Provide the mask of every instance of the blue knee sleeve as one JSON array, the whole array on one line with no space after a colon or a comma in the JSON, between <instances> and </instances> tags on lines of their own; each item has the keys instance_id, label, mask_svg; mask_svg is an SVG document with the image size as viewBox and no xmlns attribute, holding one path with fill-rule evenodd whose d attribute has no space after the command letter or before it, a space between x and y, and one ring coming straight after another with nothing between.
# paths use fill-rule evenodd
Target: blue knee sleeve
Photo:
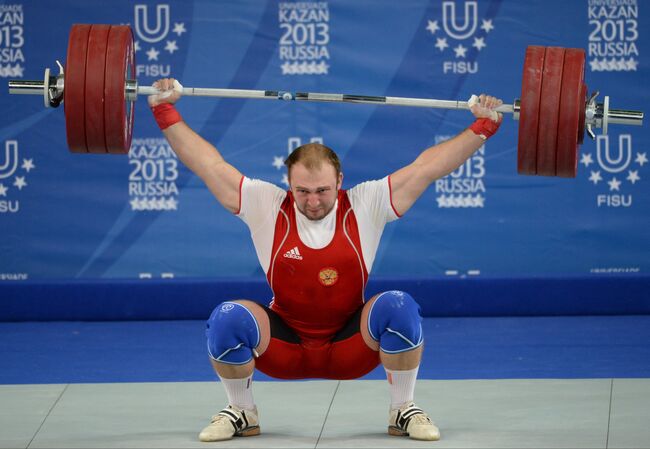
<instances>
[{"instance_id":1,"label":"blue knee sleeve","mask_svg":"<svg viewBox=\"0 0 650 449\"><path fill-rule=\"evenodd\" d=\"M416 301L407 293L399 291L388 291L379 295L371 307L368 318L368 329L372 338L380 343L381 350L386 353L398 353L415 349L423 343L420 308Z\"/></svg>"},{"instance_id":2,"label":"blue knee sleeve","mask_svg":"<svg viewBox=\"0 0 650 449\"><path fill-rule=\"evenodd\" d=\"M206 335L209 356L216 361L234 365L245 364L253 358L253 349L260 344L260 333L258 324L251 311L241 304L233 302L224 302L214 309L207 323Z\"/></svg>"}]
</instances>

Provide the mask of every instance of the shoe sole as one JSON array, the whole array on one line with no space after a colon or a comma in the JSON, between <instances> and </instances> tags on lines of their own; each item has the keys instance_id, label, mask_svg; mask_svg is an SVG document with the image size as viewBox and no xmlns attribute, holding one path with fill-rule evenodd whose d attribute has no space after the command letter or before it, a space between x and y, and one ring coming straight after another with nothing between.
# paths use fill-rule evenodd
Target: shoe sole
<instances>
[{"instance_id":1,"label":"shoe sole","mask_svg":"<svg viewBox=\"0 0 650 449\"><path fill-rule=\"evenodd\" d=\"M424 439L412 437L409 433L398 428L393 426L389 426L388 429L388 434L394 436L407 436L413 439L421 441L437 441L441 438L439 436L436 438Z\"/></svg>"},{"instance_id":2,"label":"shoe sole","mask_svg":"<svg viewBox=\"0 0 650 449\"><path fill-rule=\"evenodd\" d=\"M261 432L261 430L259 426L254 426L256 427L251 427L243 430L235 434L234 436L241 437L246 437L259 435Z\"/></svg>"},{"instance_id":3,"label":"shoe sole","mask_svg":"<svg viewBox=\"0 0 650 449\"><path fill-rule=\"evenodd\" d=\"M409 436L408 432L406 432L398 428L393 426L389 426L388 429L388 431L389 435L396 436Z\"/></svg>"}]
</instances>

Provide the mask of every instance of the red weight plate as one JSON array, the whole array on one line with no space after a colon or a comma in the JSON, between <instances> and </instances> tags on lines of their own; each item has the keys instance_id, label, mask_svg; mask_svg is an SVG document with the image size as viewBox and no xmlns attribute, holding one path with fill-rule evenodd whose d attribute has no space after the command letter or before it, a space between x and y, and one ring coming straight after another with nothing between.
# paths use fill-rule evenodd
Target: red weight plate
<instances>
[{"instance_id":1,"label":"red weight plate","mask_svg":"<svg viewBox=\"0 0 650 449\"><path fill-rule=\"evenodd\" d=\"M126 99L125 86L127 80L135 80L135 62L133 34L129 26L113 26L110 31L107 50L104 88L105 104L105 134L108 153L127 154L130 148L132 135L135 103Z\"/></svg>"},{"instance_id":2,"label":"red weight plate","mask_svg":"<svg viewBox=\"0 0 650 449\"><path fill-rule=\"evenodd\" d=\"M91 25L88 41L86 71L85 94L85 120L87 148L89 153L107 153L104 128L104 83L106 63L106 55L110 25Z\"/></svg>"},{"instance_id":3,"label":"red weight plate","mask_svg":"<svg viewBox=\"0 0 650 449\"><path fill-rule=\"evenodd\" d=\"M578 140L578 144L582 146L584 139L585 128L585 124L586 114L585 116L587 97L588 89L587 85L583 83L581 92L581 98L583 101L581 105L579 119Z\"/></svg>"},{"instance_id":4,"label":"red weight plate","mask_svg":"<svg viewBox=\"0 0 650 449\"><path fill-rule=\"evenodd\" d=\"M578 135L581 110L584 106L583 86L584 82L585 52L581 49L567 49L565 55L564 69L562 85L559 122L558 126L557 151L557 176L566 177L575 177L577 173L578 151Z\"/></svg>"},{"instance_id":5,"label":"red weight plate","mask_svg":"<svg viewBox=\"0 0 650 449\"><path fill-rule=\"evenodd\" d=\"M565 49L558 47L547 47L545 55L539 111L539 120L537 140L537 150L536 154L537 162L536 168L537 175L556 176L556 145L560 100Z\"/></svg>"},{"instance_id":6,"label":"red weight plate","mask_svg":"<svg viewBox=\"0 0 650 449\"><path fill-rule=\"evenodd\" d=\"M91 26L83 24L76 24L71 27L68 44L65 71L64 106L66 122L66 133L68 145L71 152L87 153L85 122L85 84L88 37Z\"/></svg>"},{"instance_id":7,"label":"red weight plate","mask_svg":"<svg viewBox=\"0 0 650 449\"><path fill-rule=\"evenodd\" d=\"M529 46L526 50L522 81L522 95L521 95L518 142L518 170L519 174L533 175L537 174L537 141L539 118L540 97L546 48L538 46Z\"/></svg>"}]
</instances>

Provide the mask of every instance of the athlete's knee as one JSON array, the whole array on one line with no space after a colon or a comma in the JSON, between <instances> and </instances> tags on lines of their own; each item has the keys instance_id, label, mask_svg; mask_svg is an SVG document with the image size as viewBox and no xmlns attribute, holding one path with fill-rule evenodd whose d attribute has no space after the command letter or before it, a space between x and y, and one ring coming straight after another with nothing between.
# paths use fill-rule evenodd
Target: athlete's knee
<instances>
[{"instance_id":1,"label":"athlete's knee","mask_svg":"<svg viewBox=\"0 0 650 449\"><path fill-rule=\"evenodd\" d=\"M260 333L259 326L251 311L240 303L227 301L221 304L215 308L207 322L206 335L209 356L215 361L234 365L247 363L253 358L254 350L260 343Z\"/></svg>"},{"instance_id":2,"label":"athlete's knee","mask_svg":"<svg viewBox=\"0 0 650 449\"><path fill-rule=\"evenodd\" d=\"M398 353L414 349L420 346L423 341L420 308L416 301L407 293L399 291L388 291L379 295L371 306L368 318L368 329L371 336L374 340L379 342L382 351L388 353Z\"/></svg>"}]
</instances>

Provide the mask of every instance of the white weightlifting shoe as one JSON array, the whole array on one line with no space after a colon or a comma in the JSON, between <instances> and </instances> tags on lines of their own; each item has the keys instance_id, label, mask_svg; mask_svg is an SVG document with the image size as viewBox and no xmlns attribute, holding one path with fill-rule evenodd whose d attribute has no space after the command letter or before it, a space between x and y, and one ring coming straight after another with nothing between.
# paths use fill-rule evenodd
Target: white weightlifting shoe
<instances>
[{"instance_id":1,"label":"white weightlifting shoe","mask_svg":"<svg viewBox=\"0 0 650 449\"><path fill-rule=\"evenodd\" d=\"M391 410L389 416L389 421L388 434L396 436L408 436L413 439L419 440L436 441L440 439L440 433L438 428L431 420L429 416L411 402L405 405L399 409Z\"/></svg>"},{"instance_id":2,"label":"white weightlifting shoe","mask_svg":"<svg viewBox=\"0 0 650 449\"><path fill-rule=\"evenodd\" d=\"M201 431L199 435L199 440L203 442L212 442L232 439L235 435L244 437L249 436L259 435L260 431L258 413L256 407L253 411L241 409L235 406L230 405L222 410L216 415L213 416L210 424Z\"/></svg>"}]
</instances>

